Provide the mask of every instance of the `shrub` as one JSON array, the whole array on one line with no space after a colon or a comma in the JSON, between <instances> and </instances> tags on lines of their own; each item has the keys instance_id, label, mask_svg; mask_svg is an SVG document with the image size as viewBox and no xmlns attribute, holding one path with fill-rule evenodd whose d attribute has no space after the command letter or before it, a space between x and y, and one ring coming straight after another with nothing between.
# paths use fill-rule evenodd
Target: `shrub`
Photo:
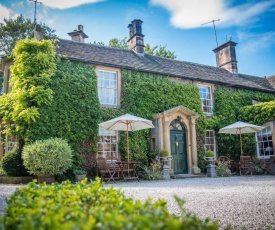
<instances>
[{"instance_id":1,"label":"shrub","mask_svg":"<svg viewBox=\"0 0 275 230\"><path fill-rule=\"evenodd\" d=\"M66 141L58 138L52 138L42 141L37 141L32 144L26 145L24 146L22 155L24 162L25 167L28 169L31 174L38 175L44 175L48 174L53 175L58 175L64 172L72 166L72 152L70 147Z\"/></svg>"},{"instance_id":2,"label":"shrub","mask_svg":"<svg viewBox=\"0 0 275 230\"><path fill-rule=\"evenodd\" d=\"M194 215L186 212L183 207L183 201L178 198L176 198L183 213L181 217L179 217L169 214L164 200L160 200L153 202L150 198L146 202L136 201L131 198L126 198L122 191L114 189L113 187L105 188L98 178L95 182L89 183L85 180L75 184L66 181L61 184L56 183L51 185L41 184L37 184L34 182L29 183L27 187L21 187L12 195L7 200L7 205L6 212L2 219L3 229L29 229L27 230L45 229L126 229L218 229L218 223L211 223L209 219L201 220Z\"/></svg>"},{"instance_id":3,"label":"shrub","mask_svg":"<svg viewBox=\"0 0 275 230\"><path fill-rule=\"evenodd\" d=\"M207 150L205 153L205 157L214 157L214 152L211 150Z\"/></svg>"},{"instance_id":4,"label":"shrub","mask_svg":"<svg viewBox=\"0 0 275 230\"><path fill-rule=\"evenodd\" d=\"M216 168L216 172L217 176L224 177L231 176L231 172L229 168L228 169L228 164L225 160L224 162L220 161L217 164Z\"/></svg>"},{"instance_id":5,"label":"shrub","mask_svg":"<svg viewBox=\"0 0 275 230\"><path fill-rule=\"evenodd\" d=\"M164 149L161 149L160 152L160 156L163 157L167 157L169 154L168 150Z\"/></svg>"},{"instance_id":6,"label":"shrub","mask_svg":"<svg viewBox=\"0 0 275 230\"><path fill-rule=\"evenodd\" d=\"M161 180L162 178L162 163L155 161L154 161L149 165L151 166L142 165L141 167L143 171L141 173L143 179L148 180Z\"/></svg>"},{"instance_id":7,"label":"shrub","mask_svg":"<svg viewBox=\"0 0 275 230\"><path fill-rule=\"evenodd\" d=\"M73 171L75 175L85 175L88 173L86 171L77 169L78 170L75 170Z\"/></svg>"},{"instance_id":8,"label":"shrub","mask_svg":"<svg viewBox=\"0 0 275 230\"><path fill-rule=\"evenodd\" d=\"M2 159L0 162L0 176L6 176L7 174L4 170L2 166Z\"/></svg>"},{"instance_id":9,"label":"shrub","mask_svg":"<svg viewBox=\"0 0 275 230\"><path fill-rule=\"evenodd\" d=\"M13 149L15 150L10 151L6 154L4 156L2 161L2 165L3 169L9 177L10 176L22 176L27 175L27 172L23 164L23 160L22 160L20 151L17 149Z\"/></svg>"}]
</instances>

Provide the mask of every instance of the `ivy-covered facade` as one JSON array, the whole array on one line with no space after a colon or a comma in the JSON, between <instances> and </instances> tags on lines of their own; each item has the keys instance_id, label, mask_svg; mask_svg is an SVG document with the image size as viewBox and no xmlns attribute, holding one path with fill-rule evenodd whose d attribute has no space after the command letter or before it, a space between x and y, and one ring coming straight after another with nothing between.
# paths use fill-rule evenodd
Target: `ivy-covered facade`
<instances>
[{"instance_id":1,"label":"ivy-covered facade","mask_svg":"<svg viewBox=\"0 0 275 230\"><path fill-rule=\"evenodd\" d=\"M275 101L275 91L272 78L262 78L238 73L235 51L236 43L229 41L215 49L218 67L214 67L158 57L142 53L144 48L141 20L134 20L129 26L128 50L93 45L84 43L86 35L81 26L70 35L73 41L60 39L57 44L56 52L61 58L56 65L56 71L53 75L48 87L53 91L53 98L50 104L39 106L40 117L29 124L24 136L26 142L53 137L61 137L68 140L77 152L83 143L87 141L91 143L90 153L99 156L106 157L110 156L125 157L125 136L123 132L109 131L97 127L99 123L126 113L130 113L153 121L155 128L150 130L144 130L130 133L130 140L131 158L147 164L152 160L160 149L167 149L173 157L171 165L175 173L181 174L185 173L194 174L200 173L205 166L203 158L204 152L209 149L215 151L215 157L226 155L233 159L239 157L239 152L238 136L232 135L216 134L220 128L240 120L266 126L266 130L258 135L261 140L261 144L256 145L255 135L244 135L244 152L248 155L257 155L261 158L261 151L266 151L267 146L272 148L265 154L274 155L275 141L275 113L270 112L268 116L262 116L262 119L254 120L251 114L254 110L250 108L254 103ZM15 135L8 137L2 133L2 144L0 152L2 155L13 147ZM7 60L2 67L4 74L4 93L8 93L11 61Z\"/></svg>"}]
</instances>

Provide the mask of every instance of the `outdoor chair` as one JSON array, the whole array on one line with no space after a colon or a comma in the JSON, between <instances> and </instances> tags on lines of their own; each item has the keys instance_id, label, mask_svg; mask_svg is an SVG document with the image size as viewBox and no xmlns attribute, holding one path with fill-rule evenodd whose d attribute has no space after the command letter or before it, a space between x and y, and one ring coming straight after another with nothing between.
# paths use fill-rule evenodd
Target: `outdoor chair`
<instances>
[{"instance_id":1,"label":"outdoor chair","mask_svg":"<svg viewBox=\"0 0 275 230\"><path fill-rule=\"evenodd\" d=\"M252 176L252 161L250 156L241 156L240 159L239 167L240 175L246 175L250 173Z\"/></svg>"},{"instance_id":2,"label":"outdoor chair","mask_svg":"<svg viewBox=\"0 0 275 230\"><path fill-rule=\"evenodd\" d=\"M98 170L98 172L100 176L102 181L106 181L107 184L111 180L115 182L115 179L119 179L119 174L120 170L118 166L114 166L114 164L107 164L106 159L104 158L100 158L96 159Z\"/></svg>"}]
</instances>

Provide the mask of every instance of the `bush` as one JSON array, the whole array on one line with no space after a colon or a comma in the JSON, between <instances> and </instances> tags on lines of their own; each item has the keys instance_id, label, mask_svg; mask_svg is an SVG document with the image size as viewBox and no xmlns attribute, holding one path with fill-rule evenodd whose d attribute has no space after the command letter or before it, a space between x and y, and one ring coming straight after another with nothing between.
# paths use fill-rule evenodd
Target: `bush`
<instances>
[{"instance_id":1,"label":"bush","mask_svg":"<svg viewBox=\"0 0 275 230\"><path fill-rule=\"evenodd\" d=\"M165 157L169 156L169 154L168 150L164 149L161 149L160 152L160 157Z\"/></svg>"},{"instance_id":2,"label":"bush","mask_svg":"<svg viewBox=\"0 0 275 230\"><path fill-rule=\"evenodd\" d=\"M24 162L25 167L28 169L31 174L38 175L44 175L48 174L53 175L58 175L64 172L72 166L72 151L70 147L66 141L58 138L53 138L42 141L37 141L32 144L24 146L22 155Z\"/></svg>"},{"instance_id":3,"label":"bush","mask_svg":"<svg viewBox=\"0 0 275 230\"><path fill-rule=\"evenodd\" d=\"M154 161L149 165L151 166L147 166L145 165L141 166L141 167L143 171L139 173L141 173L143 179L148 180L161 180L162 178L162 163L155 161Z\"/></svg>"},{"instance_id":4,"label":"bush","mask_svg":"<svg viewBox=\"0 0 275 230\"><path fill-rule=\"evenodd\" d=\"M224 162L220 161L217 164L216 168L216 172L217 176L224 177L231 176L231 172L229 168L228 169L228 164L225 160Z\"/></svg>"},{"instance_id":5,"label":"bush","mask_svg":"<svg viewBox=\"0 0 275 230\"><path fill-rule=\"evenodd\" d=\"M15 150L10 151L6 154L4 156L2 160L2 167L8 176L22 176L27 175L27 172L23 164L23 160L22 160L20 151L17 149L13 149Z\"/></svg>"},{"instance_id":6,"label":"bush","mask_svg":"<svg viewBox=\"0 0 275 230\"><path fill-rule=\"evenodd\" d=\"M0 162L0 176L6 176L7 174L4 170L2 166L2 159Z\"/></svg>"},{"instance_id":7,"label":"bush","mask_svg":"<svg viewBox=\"0 0 275 230\"><path fill-rule=\"evenodd\" d=\"M214 151L211 150L207 150L205 153L205 157L214 157Z\"/></svg>"},{"instance_id":8,"label":"bush","mask_svg":"<svg viewBox=\"0 0 275 230\"><path fill-rule=\"evenodd\" d=\"M186 212L183 207L183 201L178 198L176 198L183 213L181 217L179 217L169 214L164 200L160 200L153 202L150 198L146 202L136 201L132 198L126 198L122 191L112 188L114 187L105 188L99 179L91 183L87 183L87 178L84 181L74 184L67 181L60 184L55 183L51 185L41 184L37 184L34 182L29 183L27 187L21 187L12 195L7 200L6 214L2 217L3 229L26 229L30 230L43 229L115 229L210 229L218 229L218 223L211 223L208 219L204 220L200 220L196 216Z\"/></svg>"}]
</instances>

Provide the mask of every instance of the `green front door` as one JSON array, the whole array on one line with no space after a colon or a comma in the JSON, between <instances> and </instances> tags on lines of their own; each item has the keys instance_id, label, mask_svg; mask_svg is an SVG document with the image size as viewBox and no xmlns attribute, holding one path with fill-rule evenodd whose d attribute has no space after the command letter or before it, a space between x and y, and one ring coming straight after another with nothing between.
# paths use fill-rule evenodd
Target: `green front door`
<instances>
[{"instance_id":1,"label":"green front door","mask_svg":"<svg viewBox=\"0 0 275 230\"><path fill-rule=\"evenodd\" d=\"M172 161L171 166L174 171L175 174L181 174L188 173L187 155L186 140L186 133L185 128L183 124L177 120L175 120L171 123L170 128L170 136L171 154L173 158Z\"/></svg>"}]
</instances>

